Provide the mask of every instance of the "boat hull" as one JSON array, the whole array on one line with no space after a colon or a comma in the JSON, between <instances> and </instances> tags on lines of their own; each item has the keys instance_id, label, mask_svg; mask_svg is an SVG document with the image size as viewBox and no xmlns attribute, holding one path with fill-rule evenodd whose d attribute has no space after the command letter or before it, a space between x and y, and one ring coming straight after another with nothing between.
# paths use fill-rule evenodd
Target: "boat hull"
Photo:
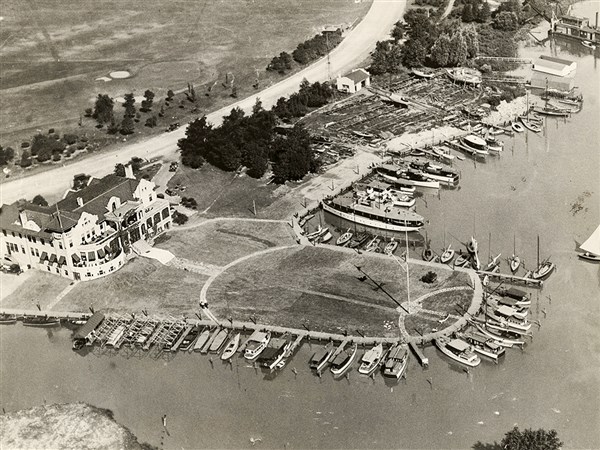
<instances>
[{"instance_id":1,"label":"boat hull","mask_svg":"<svg viewBox=\"0 0 600 450\"><path fill-rule=\"evenodd\" d=\"M436 345L441 352L453 360L470 367L475 367L479 365L481 361L479 357L476 356L473 358L468 359L461 357L448 349L444 343L436 339L435 341Z\"/></svg>"},{"instance_id":2,"label":"boat hull","mask_svg":"<svg viewBox=\"0 0 600 450\"><path fill-rule=\"evenodd\" d=\"M406 226L393 224L357 215L357 214L348 213L340 211L323 202L322 204L323 210L349 221L358 224L389 231L407 232L418 231L423 227L421 226Z\"/></svg>"},{"instance_id":3,"label":"boat hull","mask_svg":"<svg viewBox=\"0 0 600 450\"><path fill-rule=\"evenodd\" d=\"M587 252L585 253L579 253L578 256L580 258L588 261L599 262L600 262L600 255L595 255Z\"/></svg>"}]
</instances>

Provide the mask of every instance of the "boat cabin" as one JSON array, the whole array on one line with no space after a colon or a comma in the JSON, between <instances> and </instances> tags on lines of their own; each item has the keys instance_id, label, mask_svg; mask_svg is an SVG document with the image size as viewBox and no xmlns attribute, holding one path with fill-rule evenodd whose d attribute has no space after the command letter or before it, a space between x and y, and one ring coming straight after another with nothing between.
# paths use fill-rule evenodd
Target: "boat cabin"
<instances>
[{"instance_id":1,"label":"boat cabin","mask_svg":"<svg viewBox=\"0 0 600 450\"><path fill-rule=\"evenodd\" d=\"M446 346L449 350L458 355L459 355L466 352L470 350L470 345L462 340L458 339L453 339L446 344Z\"/></svg>"},{"instance_id":2,"label":"boat cabin","mask_svg":"<svg viewBox=\"0 0 600 450\"><path fill-rule=\"evenodd\" d=\"M482 151L487 149L487 145L486 141L482 138L474 135L467 135L469 136L465 136L462 140L463 144L476 150L482 150Z\"/></svg>"}]
</instances>

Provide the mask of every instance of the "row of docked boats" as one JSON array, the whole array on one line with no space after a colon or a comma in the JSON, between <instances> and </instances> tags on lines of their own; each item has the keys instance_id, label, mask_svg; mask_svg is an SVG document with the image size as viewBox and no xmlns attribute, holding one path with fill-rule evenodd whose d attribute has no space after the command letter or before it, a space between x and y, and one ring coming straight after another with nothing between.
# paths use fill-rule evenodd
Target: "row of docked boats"
<instances>
[{"instance_id":1,"label":"row of docked boats","mask_svg":"<svg viewBox=\"0 0 600 450\"><path fill-rule=\"evenodd\" d=\"M48 328L57 327L63 325L71 325L79 323L79 320L67 319L62 319L46 315L42 316L32 315L21 315L6 313L2 313L0 316L0 325L11 325L20 322L25 326L32 327Z\"/></svg>"},{"instance_id":2,"label":"row of docked boats","mask_svg":"<svg viewBox=\"0 0 600 450\"><path fill-rule=\"evenodd\" d=\"M407 346L397 342L385 351L383 344L380 343L365 351L359 361L358 372L363 375L371 376L380 368L384 376L398 379L404 375L408 364L409 354ZM334 377L339 377L347 373L358 358L358 347L357 343L350 343L348 347L344 341L336 351L333 341L329 343L315 352L311 358L309 365L311 369L320 374L329 366Z\"/></svg>"}]
</instances>

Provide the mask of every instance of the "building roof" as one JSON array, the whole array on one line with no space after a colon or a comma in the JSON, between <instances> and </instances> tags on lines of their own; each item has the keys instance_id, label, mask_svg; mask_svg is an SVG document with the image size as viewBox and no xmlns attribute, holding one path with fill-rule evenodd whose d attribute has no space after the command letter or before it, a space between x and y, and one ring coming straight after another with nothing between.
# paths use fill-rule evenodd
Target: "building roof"
<instances>
[{"instance_id":1,"label":"building roof","mask_svg":"<svg viewBox=\"0 0 600 450\"><path fill-rule=\"evenodd\" d=\"M539 58L541 60L547 61L567 66L571 65L575 63L574 61L554 57L545 55L541 55Z\"/></svg>"},{"instance_id":2,"label":"building roof","mask_svg":"<svg viewBox=\"0 0 600 450\"><path fill-rule=\"evenodd\" d=\"M366 70L362 69L356 69L351 72L344 75L344 77L348 78L354 82L354 83L358 83L363 81L369 79L370 75Z\"/></svg>"},{"instance_id":3,"label":"building roof","mask_svg":"<svg viewBox=\"0 0 600 450\"><path fill-rule=\"evenodd\" d=\"M71 192L62 200L58 203L59 209L81 213L84 212L95 215L102 219L107 211L106 207L109 201L113 197L118 197L123 202L134 199L134 193L140 182L139 180L121 177L113 174L111 174L99 179L95 179L87 186L81 190L76 192ZM82 198L83 206L79 206L78 198Z\"/></svg>"}]
</instances>

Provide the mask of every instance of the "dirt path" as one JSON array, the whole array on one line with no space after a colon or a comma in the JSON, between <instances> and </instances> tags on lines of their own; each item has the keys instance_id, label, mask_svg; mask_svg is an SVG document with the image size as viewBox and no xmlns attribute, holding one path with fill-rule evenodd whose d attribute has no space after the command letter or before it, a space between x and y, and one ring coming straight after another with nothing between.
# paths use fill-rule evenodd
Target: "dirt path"
<instances>
[{"instance_id":1,"label":"dirt path","mask_svg":"<svg viewBox=\"0 0 600 450\"><path fill-rule=\"evenodd\" d=\"M328 80L329 74L334 77L355 67L367 58L378 40L385 40L393 26L403 15L406 5L406 0L375 0L364 18L348 35L337 48L330 53L329 68L327 58L321 59L305 69L255 95L211 113L207 117L210 122L217 124L221 122L223 116L236 106L244 110L250 110L259 97L265 107L270 107L282 96L286 96L296 91L304 77L311 82ZM130 145L125 145L110 151L95 155L68 165L57 167L47 171L2 184L0 199L1 203L11 203L21 198L31 198L40 193L49 201L55 201L69 187L74 174L85 173L98 177L111 172L117 163L125 163L135 156L148 159L160 156L166 159L176 158L177 141L185 135L185 126L173 131Z\"/></svg>"}]
</instances>

